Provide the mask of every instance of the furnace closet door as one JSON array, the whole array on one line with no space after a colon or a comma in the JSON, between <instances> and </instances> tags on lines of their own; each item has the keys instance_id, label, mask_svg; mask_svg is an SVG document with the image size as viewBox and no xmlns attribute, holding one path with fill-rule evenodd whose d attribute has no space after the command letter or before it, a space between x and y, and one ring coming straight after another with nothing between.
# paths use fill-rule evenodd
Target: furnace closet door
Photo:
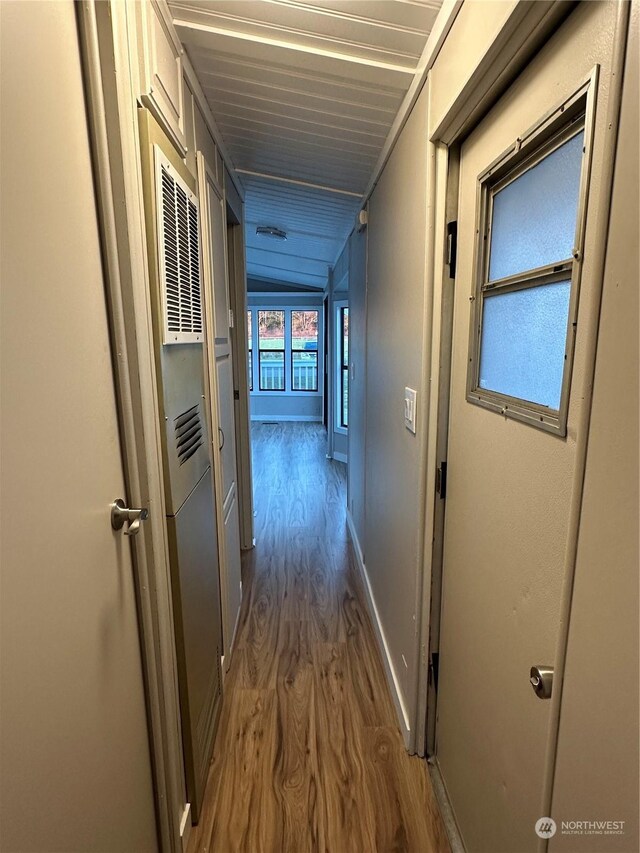
<instances>
[{"instance_id":1,"label":"furnace closet door","mask_svg":"<svg viewBox=\"0 0 640 853\"><path fill-rule=\"evenodd\" d=\"M198 153L198 171L204 232L204 282L207 317L207 365L211 403L212 449L215 471L216 496L220 507L219 526L221 533L220 554L224 649L224 667L228 669L232 644L241 603L241 563L235 429L233 365L230 332L231 317L229 300L226 249L227 230L225 204L222 191L203 156Z\"/></svg>"},{"instance_id":2,"label":"furnace closet door","mask_svg":"<svg viewBox=\"0 0 640 853\"><path fill-rule=\"evenodd\" d=\"M454 317L436 756L467 851L507 853L535 851L540 841L533 828L542 811L546 753L552 729L551 702L536 695L529 679L532 665L556 666L576 452L589 361L584 330L597 307L597 282L592 260L598 240L604 187L602 173L616 9L616 3L586 4L579 6L462 145L458 223L458 263Z\"/></svg>"}]
</instances>

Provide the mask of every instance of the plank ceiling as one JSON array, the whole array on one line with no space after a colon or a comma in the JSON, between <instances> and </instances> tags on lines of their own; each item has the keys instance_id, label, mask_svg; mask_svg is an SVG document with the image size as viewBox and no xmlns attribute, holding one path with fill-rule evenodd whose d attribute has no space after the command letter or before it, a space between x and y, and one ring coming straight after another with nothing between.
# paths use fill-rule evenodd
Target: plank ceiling
<instances>
[{"instance_id":1,"label":"plank ceiling","mask_svg":"<svg viewBox=\"0 0 640 853\"><path fill-rule=\"evenodd\" d=\"M328 273L349 234L362 197L399 108L417 72L419 61L442 0L312 0L169 0L175 26L191 60L232 159L246 189L245 204L248 276L258 278L324 288ZM274 225L286 231L289 239L281 242L255 235L257 225Z\"/></svg>"}]
</instances>

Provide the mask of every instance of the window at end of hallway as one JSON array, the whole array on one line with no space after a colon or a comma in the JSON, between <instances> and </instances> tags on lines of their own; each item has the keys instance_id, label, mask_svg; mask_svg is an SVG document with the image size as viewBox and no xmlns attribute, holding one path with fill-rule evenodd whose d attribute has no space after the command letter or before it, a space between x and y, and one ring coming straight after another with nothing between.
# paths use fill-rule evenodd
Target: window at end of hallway
<instances>
[{"instance_id":1,"label":"window at end of hallway","mask_svg":"<svg viewBox=\"0 0 640 853\"><path fill-rule=\"evenodd\" d=\"M319 312L315 310L291 310L291 365L292 389L298 391L318 391L318 320Z\"/></svg>"},{"instance_id":2,"label":"window at end of hallway","mask_svg":"<svg viewBox=\"0 0 640 853\"><path fill-rule=\"evenodd\" d=\"M258 355L259 387L261 391L285 391L285 312L281 310L258 310Z\"/></svg>"},{"instance_id":3,"label":"window at end of hallway","mask_svg":"<svg viewBox=\"0 0 640 853\"><path fill-rule=\"evenodd\" d=\"M583 228L582 209L586 192L587 165L590 149L587 132L586 95L575 98L572 113L561 112L541 122L520 151L511 150L480 177L479 233L484 235L478 246L474 325L469 363L468 401L564 435L566 428L578 286L580 248Z\"/></svg>"}]
</instances>

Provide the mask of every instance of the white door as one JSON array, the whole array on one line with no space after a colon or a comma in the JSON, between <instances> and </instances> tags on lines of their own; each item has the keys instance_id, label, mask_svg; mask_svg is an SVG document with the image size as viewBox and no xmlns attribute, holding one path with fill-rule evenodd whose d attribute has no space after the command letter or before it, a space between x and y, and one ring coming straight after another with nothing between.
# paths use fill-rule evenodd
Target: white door
<instances>
[{"instance_id":1,"label":"white door","mask_svg":"<svg viewBox=\"0 0 640 853\"><path fill-rule=\"evenodd\" d=\"M198 156L198 171L204 251L203 255L205 300L207 331L207 366L210 398L213 402L211 431L217 501L221 534L219 539L225 670L229 666L232 643L241 603L241 563L235 434L233 364L230 331L229 290L226 255L227 237L226 212L223 194L211 169L199 151Z\"/></svg>"},{"instance_id":2,"label":"white door","mask_svg":"<svg viewBox=\"0 0 640 853\"><path fill-rule=\"evenodd\" d=\"M152 782L130 540L110 525L110 502L125 495L110 344L74 3L2 3L2 586L2 755L1 845L3 850L147 852L157 849Z\"/></svg>"},{"instance_id":3,"label":"white door","mask_svg":"<svg viewBox=\"0 0 640 853\"><path fill-rule=\"evenodd\" d=\"M571 534L570 513L589 363L586 332L596 307L597 281L593 263L605 188L602 178L616 3L581 4L462 146L458 230L459 237L454 320L440 658L437 715L437 760L468 853L527 853L541 842L533 829L542 812L547 749L552 735L551 701L537 697L529 680L533 665L557 666L563 584L571 566L565 564Z\"/></svg>"}]
</instances>

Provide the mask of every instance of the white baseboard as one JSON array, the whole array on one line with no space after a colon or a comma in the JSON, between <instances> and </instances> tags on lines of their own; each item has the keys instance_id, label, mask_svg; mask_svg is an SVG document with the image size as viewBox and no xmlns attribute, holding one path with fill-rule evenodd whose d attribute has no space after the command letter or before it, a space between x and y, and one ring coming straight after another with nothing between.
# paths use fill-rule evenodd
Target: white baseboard
<instances>
[{"instance_id":1,"label":"white baseboard","mask_svg":"<svg viewBox=\"0 0 640 853\"><path fill-rule=\"evenodd\" d=\"M412 735L409 717L404 703L383 627L379 615L363 558L362 551L350 511L347 509L347 523L357 565L362 579L371 618L381 654L388 684L396 710L399 725L407 749L411 749Z\"/></svg>"},{"instance_id":2,"label":"white baseboard","mask_svg":"<svg viewBox=\"0 0 640 853\"><path fill-rule=\"evenodd\" d=\"M296 415L251 415L251 421L260 422L271 422L275 423L282 422L322 422L322 416Z\"/></svg>"},{"instance_id":3,"label":"white baseboard","mask_svg":"<svg viewBox=\"0 0 640 853\"><path fill-rule=\"evenodd\" d=\"M348 458L347 454L339 452L334 450L333 455L333 459L341 462L347 464L348 460Z\"/></svg>"}]
</instances>

